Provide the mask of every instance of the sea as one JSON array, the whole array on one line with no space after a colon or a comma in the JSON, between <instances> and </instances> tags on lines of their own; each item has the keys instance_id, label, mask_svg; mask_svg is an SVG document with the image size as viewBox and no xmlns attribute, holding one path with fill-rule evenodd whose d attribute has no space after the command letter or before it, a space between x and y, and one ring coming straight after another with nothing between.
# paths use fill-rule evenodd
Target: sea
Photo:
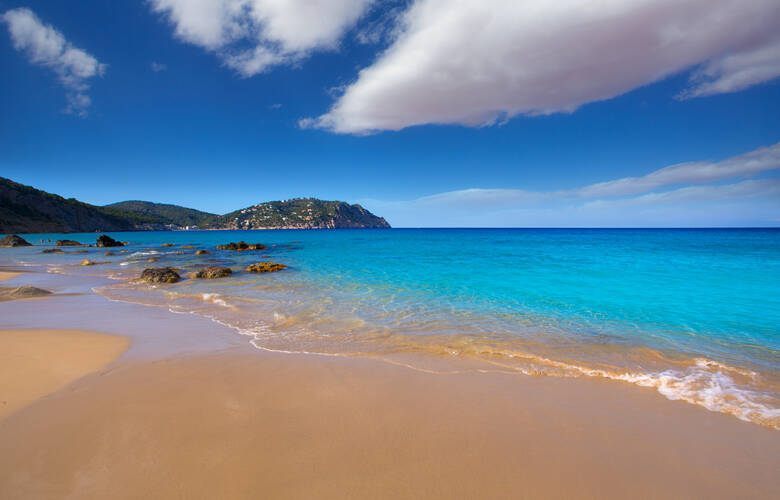
<instances>
[{"instance_id":1,"label":"sea","mask_svg":"<svg viewBox=\"0 0 780 500\"><path fill-rule=\"evenodd\" d=\"M41 268L51 273L108 276L111 283L93 290L110 300L138 303L201 316L235 329L258 349L323 355L379 358L423 370L497 371L527 376L593 377L655 389L669 399L680 400L780 430L780 229L349 229L340 230L188 231L106 233L128 245L120 248L62 247L87 253L43 254L59 238L94 244L98 234L23 234L35 247L0 249L0 263ZM148 285L136 281L145 267L177 267L184 280L171 285ZM187 274L208 265L228 266L235 272L231 277L213 280L189 279ZM289 266L283 271L261 274L243 272L250 263L272 260ZM266 250L243 252L217 250L215 245L240 241L266 244ZM78 266L86 258L100 263L93 266ZM211 254L194 255L199 248Z\"/></svg>"}]
</instances>

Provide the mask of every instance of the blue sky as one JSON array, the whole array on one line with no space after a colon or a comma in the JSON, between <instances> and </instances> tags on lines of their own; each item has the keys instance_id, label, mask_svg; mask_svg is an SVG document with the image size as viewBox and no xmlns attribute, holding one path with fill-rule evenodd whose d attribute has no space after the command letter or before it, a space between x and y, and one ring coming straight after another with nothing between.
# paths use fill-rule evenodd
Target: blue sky
<instances>
[{"instance_id":1,"label":"blue sky","mask_svg":"<svg viewBox=\"0 0 780 500\"><path fill-rule=\"evenodd\" d=\"M134 199L173 203L219 213L270 200L304 196L360 202L397 226L780 226L780 134L780 6L776 1L684 0L677 2L638 0L594 3L583 0L562 0L563 9L549 10L547 2L411 0L407 1L323 0L317 2L268 0L83 2L0 2L3 21L0 36L0 176L94 204ZM621 190L587 187L628 178ZM688 168L667 170L645 182L653 172L685 162Z\"/></svg>"}]
</instances>

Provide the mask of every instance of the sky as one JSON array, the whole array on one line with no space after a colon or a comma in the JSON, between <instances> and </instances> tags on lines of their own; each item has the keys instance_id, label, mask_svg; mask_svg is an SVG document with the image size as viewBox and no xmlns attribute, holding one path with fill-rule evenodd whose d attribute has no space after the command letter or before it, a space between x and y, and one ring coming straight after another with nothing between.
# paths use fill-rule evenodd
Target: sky
<instances>
[{"instance_id":1,"label":"sky","mask_svg":"<svg viewBox=\"0 0 780 500\"><path fill-rule=\"evenodd\" d=\"M398 227L637 227L780 226L780 2L773 0L265 0L0 1L0 176L97 205L133 199L177 204L220 214L265 201L309 196L359 203Z\"/></svg>"}]
</instances>

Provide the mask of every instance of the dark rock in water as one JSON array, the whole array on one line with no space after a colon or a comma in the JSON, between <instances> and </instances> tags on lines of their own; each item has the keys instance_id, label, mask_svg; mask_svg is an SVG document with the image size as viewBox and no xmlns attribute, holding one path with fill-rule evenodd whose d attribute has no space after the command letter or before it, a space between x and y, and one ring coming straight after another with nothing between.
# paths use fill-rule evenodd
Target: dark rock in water
<instances>
[{"instance_id":1,"label":"dark rock in water","mask_svg":"<svg viewBox=\"0 0 780 500\"><path fill-rule=\"evenodd\" d=\"M232 242L228 244L224 245L217 245L217 249L224 250L241 251L258 250L262 250L266 248L266 246L262 244L249 244L242 241L238 243Z\"/></svg>"},{"instance_id":2,"label":"dark rock in water","mask_svg":"<svg viewBox=\"0 0 780 500\"><path fill-rule=\"evenodd\" d=\"M115 247L124 246L124 244L115 240L112 238L104 234L97 238L97 247Z\"/></svg>"},{"instance_id":3,"label":"dark rock in water","mask_svg":"<svg viewBox=\"0 0 780 500\"><path fill-rule=\"evenodd\" d=\"M200 279L213 279L225 277L232 275L232 270L227 267L210 266L205 268L201 269L194 273L189 274L191 278Z\"/></svg>"},{"instance_id":4,"label":"dark rock in water","mask_svg":"<svg viewBox=\"0 0 780 500\"><path fill-rule=\"evenodd\" d=\"M180 248L183 249L194 249L195 247L191 245L181 245Z\"/></svg>"},{"instance_id":5,"label":"dark rock in water","mask_svg":"<svg viewBox=\"0 0 780 500\"><path fill-rule=\"evenodd\" d=\"M8 289L0 289L0 300L9 300L25 298L30 298L50 295L52 292L42 289L30 286L23 286L18 288Z\"/></svg>"},{"instance_id":6,"label":"dark rock in water","mask_svg":"<svg viewBox=\"0 0 780 500\"><path fill-rule=\"evenodd\" d=\"M287 268L287 265L271 262L260 262L249 265L246 269L247 272L260 273L279 271Z\"/></svg>"},{"instance_id":7,"label":"dark rock in water","mask_svg":"<svg viewBox=\"0 0 780 500\"><path fill-rule=\"evenodd\" d=\"M171 243L166 243L159 245L162 247L171 247L176 245L172 243Z\"/></svg>"},{"instance_id":8,"label":"dark rock in water","mask_svg":"<svg viewBox=\"0 0 780 500\"><path fill-rule=\"evenodd\" d=\"M104 256L115 256L116 254L114 252L110 251L104 253Z\"/></svg>"},{"instance_id":9,"label":"dark rock in water","mask_svg":"<svg viewBox=\"0 0 780 500\"><path fill-rule=\"evenodd\" d=\"M83 245L79 242L72 240L57 240L55 243L56 246L81 246Z\"/></svg>"},{"instance_id":10,"label":"dark rock in water","mask_svg":"<svg viewBox=\"0 0 780 500\"><path fill-rule=\"evenodd\" d=\"M46 249L42 251L42 253L47 254L51 254L55 253L58 254L62 254L67 253L63 251L63 250L55 248L56 249Z\"/></svg>"},{"instance_id":11,"label":"dark rock in water","mask_svg":"<svg viewBox=\"0 0 780 500\"><path fill-rule=\"evenodd\" d=\"M151 257L147 259L146 262L153 263L158 261L159 259L156 257Z\"/></svg>"},{"instance_id":12,"label":"dark rock in water","mask_svg":"<svg viewBox=\"0 0 780 500\"><path fill-rule=\"evenodd\" d=\"M195 253L195 255L210 255L211 253L206 250L197 250Z\"/></svg>"},{"instance_id":13,"label":"dark rock in water","mask_svg":"<svg viewBox=\"0 0 780 500\"><path fill-rule=\"evenodd\" d=\"M182 279L175 269L168 267L164 267L162 268L148 268L143 271L140 278L143 281L149 283L176 283Z\"/></svg>"},{"instance_id":14,"label":"dark rock in water","mask_svg":"<svg viewBox=\"0 0 780 500\"><path fill-rule=\"evenodd\" d=\"M0 239L0 247L11 247L32 246L31 244L22 238L17 235L8 235Z\"/></svg>"},{"instance_id":15,"label":"dark rock in water","mask_svg":"<svg viewBox=\"0 0 780 500\"><path fill-rule=\"evenodd\" d=\"M81 254L85 254L89 252L86 250L77 250L75 251L70 252L66 252L64 253Z\"/></svg>"}]
</instances>

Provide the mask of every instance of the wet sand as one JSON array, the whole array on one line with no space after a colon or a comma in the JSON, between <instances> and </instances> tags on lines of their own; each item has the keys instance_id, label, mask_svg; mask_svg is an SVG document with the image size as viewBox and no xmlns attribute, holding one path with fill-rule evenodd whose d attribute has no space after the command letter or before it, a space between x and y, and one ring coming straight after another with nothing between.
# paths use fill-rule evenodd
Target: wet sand
<instances>
[{"instance_id":1,"label":"wet sand","mask_svg":"<svg viewBox=\"0 0 780 500\"><path fill-rule=\"evenodd\" d=\"M780 488L780 439L777 432L682 403L669 402L653 392L606 382L511 376L498 374L432 375L377 361L263 353L237 349L216 354L119 365L101 376L82 378L64 391L43 399L0 422L0 498L17 498L513 498L776 498Z\"/></svg>"},{"instance_id":2,"label":"wet sand","mask_svg":"<svg viewBox=\"0 0 780 500\"><path fill-rule=\"evenodd\" d=\"M98 335L91 339L114 342L101 356L72 357L76 345L86 346L84 332L9 333L35 361L15 364L17 372L0 372L0 382L11 388L58 363L67 365L74 378L29 398L0 421L0 499L73 498L246 498L777 498L780 494L780 432L682 402L670 401L650 388L593 379L570 379L489 373L433 374L375 360L271 353L255 349L234 331L201 318L138 305L110 302L88 291L96 284L92 279L27 273L36 285L76 293L45 300L0 304L0 328L66 328L109 332L130 338L133 344L115 361L107 364L122 351L116 343L127 339Z\"/></svg>"},{"instance_id":3,"label":"wet sand","mask_svg":"<svg viewBox=\"0 0 780 500\"><path fill-rule=\"evenodd\" d=\"M21 274L21 273L16 272L0 271L0 282L9 280L15 278Z\"/></svg>"},{"instance_id":4,"label":"wet sand","mask_svg":"<svg viewBox=\"0 0 780 500\"><path fill-rule=\"evenodd\" d=\"M37 399L57 391L83 376L98 371L116 359L127 347L129 343L127 338L78 331L24 330L0 331L0 420Z\"/></svg>"}]
</instances>

